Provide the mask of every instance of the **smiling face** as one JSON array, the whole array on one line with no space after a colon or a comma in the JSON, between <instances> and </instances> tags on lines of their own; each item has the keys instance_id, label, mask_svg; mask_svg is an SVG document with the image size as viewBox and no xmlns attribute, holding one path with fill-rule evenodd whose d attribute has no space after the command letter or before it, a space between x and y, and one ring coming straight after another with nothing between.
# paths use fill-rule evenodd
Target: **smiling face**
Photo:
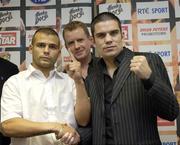
<instances>
[{"instance_id":1,"label":"smiling face","mask_svg":"<svg viewBox=\"0 0 180 145\"><path fill-rule=\"evenodd\" d=\"M122 51L123 47L122 33L117 22L113 20L107 20L105 21L99 22L95 24L94 29L94 39L96 46L97 50L98 50L100 55L105 59L113 58L113 59Z\"/></svg>"},{"instance_id":2,"label":"smiling face","mask_svg":"<svg viewBox=\"0 0 180 145\"><path fill-rule=\"evenodd\" d=\"M59 43L60 40L59 39L56 35L48 34L46 34L42 32L38 32L35 36L33 44L30 45L29 50L30 48L30 53L32 53L33 59L32 65L37 69L44 71L44 70L49 71L53 69L54 67L54 65L60 52Z\"/></svg>"},{"instance_id":3,"label":"smiling face","mask_svg":"<svg viewBox=\"0 0 180 145\"><path fill-rule=\"evenodd\" d=\"M64 36L65 43L68 50L70 50L74 56L78 61L82 61L87 58L89 57L90 53L91 46L92 44L91 37L86 35L86 34L83 29L79 27L80 28L77 28L71 31L65 31Z\"/></svg>"}]
</instances>

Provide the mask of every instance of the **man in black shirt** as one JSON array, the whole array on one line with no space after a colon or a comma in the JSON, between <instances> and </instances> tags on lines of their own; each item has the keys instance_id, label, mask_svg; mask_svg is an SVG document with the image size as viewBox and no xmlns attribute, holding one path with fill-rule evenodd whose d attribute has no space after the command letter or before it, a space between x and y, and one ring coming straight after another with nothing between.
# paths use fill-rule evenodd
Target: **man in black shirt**
<instances>
[{"instance_id":1,"label":"man in black shirt","mask_svg":"<svg viewBox=\"0 0 180 145\"><path fill-rule=\"evenodd\" d=\"M107 12L104 12L97 15L91 22L91 31L97 50L102 58L97 63L94 67L92 73L88 75L86 79L89 85L88 89L87 89L91 100L92 116L91 125L92 123L92 144L95 145L161 145L160 137L159 137L157 125L157 116L167 120L172 121L176 119L179 113L179 106L176 97L173 93L166 69L159 55L151 53L139 52L133 52L125 47L122 32L121 23L118 17L111 13Z\"/></svg>"}]
</instances>

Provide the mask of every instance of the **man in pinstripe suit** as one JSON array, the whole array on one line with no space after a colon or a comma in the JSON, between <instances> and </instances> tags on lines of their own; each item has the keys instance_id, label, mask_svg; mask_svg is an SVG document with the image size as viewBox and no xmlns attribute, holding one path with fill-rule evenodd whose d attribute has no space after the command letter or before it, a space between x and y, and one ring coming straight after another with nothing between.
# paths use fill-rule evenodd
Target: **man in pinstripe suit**
<instances>
[{"instance_id":1,"label":"man in pinstripe suit","mask_svg":"<svg viewBox=\"0 0 180 145\"><path fill-rule=\"evenodd\" d=\"M94 67L92 73L88 74L86 81L90 98L91 96L92 110L92 139L93 145L160 145L161 143L158 132L157 125L157 116L172 121L178 116L179 110L179 106L176 98L173 93L166 69L161 59L158 55L150 53L133 52L123 46L123 39L120 20L113 14L108 12L104 12L96 16L91 23L91 29L97 49L102 57L97 63L96 67Z\"/></svg>"},{"instance_id":2,"label":"man in pinstripe suit","mask_svg":"<svg viewBox=\"0 0 180 145\"><path fill-rule=\"evenodd\" d=\"M98 58L94 56L91 52L92 42L92 38L87 27L84 22L78 21L72 21L65 25L63 31L63 36L67 50L71 52L73 55L81 64L82 75L85 80L89 72L90 74L92 69L94 64L95 65ZM91 135L88 134L91 133L91 128L89 127L85 127L79 126L78 130L77 130L80 135L81 142L81 145L91 145Z\"/></svg>"}]
</instances>

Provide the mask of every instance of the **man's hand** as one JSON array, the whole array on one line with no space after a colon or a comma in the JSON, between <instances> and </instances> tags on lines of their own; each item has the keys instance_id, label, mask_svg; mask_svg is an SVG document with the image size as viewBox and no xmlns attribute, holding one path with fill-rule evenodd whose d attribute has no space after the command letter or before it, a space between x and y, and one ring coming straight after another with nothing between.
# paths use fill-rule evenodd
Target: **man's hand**
<instances>
[{"instance_id":1,"label":"man's hand","mask_svg":"<svg viewBox=\"0 0 180 145\"><path fill-rule=\"evenodd\" d=\"M77 145L80 141L80 137L78 133L76 131L76 134L74 136L70 133L65 133L61 139L62 142L69 145Z\"/></svg>"},{"instance_id":2,"label":"man's hand","mask_svg":"<svg viewBox=\"0 0 180 145\"><path fill-rule=\"evenodd\" d=\"M82 79L81 64L80 62L76 60L76 59L70 51L69 53L71 57L71 62L67 63L64 68L65 68L66 71L69 76L73 79L75 80L73 81L78 81Z\"/></svg>"},{"instance_id":3,"label":"man's hand","mask_svg":"<svg viewBox=\"0 0 180 145\"><path fill-rule=\"evenodd\" d=\"M145 56L134 56L132 60L131 59L130 70L132 71L141 79L146 79L146 80L150 78L152 71L149 65Z\"/></svg>"},{"instance_id":4,"label":"man's hand","mask_svg":"<svg viewBox=\"0 0 180 145\"><path fill-rule=\"evenodd\" d=\"M62 142L69 145L77 145L80 141L80 137L76 130L72 127L70 125L58 123L55 123L55 126L52 130L55 134L57 140L59 140L60 138L61 142Z\"/></svg>"},{"instance_id":5,"label":"man's hand","mask_svg":"<svg viewBox=\"0 0 180 145\"><path fill-rule=\"evenodd\" d=\"M66 124L67 123L62 124L64 123L54 123L54 127L52 128L51 132L54 132L56 136L56 138L57 140L62 138L62 137L65 133L69 133L73 136L75 136L76 132L76 130L72 127L71 126Z\"/></svg>"}]
</instances>

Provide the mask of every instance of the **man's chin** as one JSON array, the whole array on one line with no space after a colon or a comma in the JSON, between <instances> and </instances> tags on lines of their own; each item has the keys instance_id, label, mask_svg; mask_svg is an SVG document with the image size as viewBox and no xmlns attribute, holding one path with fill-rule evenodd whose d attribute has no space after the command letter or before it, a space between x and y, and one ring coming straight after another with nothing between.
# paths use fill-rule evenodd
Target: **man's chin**
<instances>
[{"instance_id":1,"label":"man's chin","mask_svg":"<svg viewBox=\"0 0 180 145\"><path fill-rule=\"evenodd\" d=\"M79 61L83 59L84 59L84 55L76 55L75 58Z\"/></svg>"},{"instance_id":2,"label":"man's chin","mask_svg":"<svg viewBox=\"0 0 180 145\"><path fill-rule=\"evenodd\" d=\"M50 68L51 66L51 64L47 62L46 63L44 62L40 64L42 65L41 66L45 68Z\"/></svg>"}]
</instances>

